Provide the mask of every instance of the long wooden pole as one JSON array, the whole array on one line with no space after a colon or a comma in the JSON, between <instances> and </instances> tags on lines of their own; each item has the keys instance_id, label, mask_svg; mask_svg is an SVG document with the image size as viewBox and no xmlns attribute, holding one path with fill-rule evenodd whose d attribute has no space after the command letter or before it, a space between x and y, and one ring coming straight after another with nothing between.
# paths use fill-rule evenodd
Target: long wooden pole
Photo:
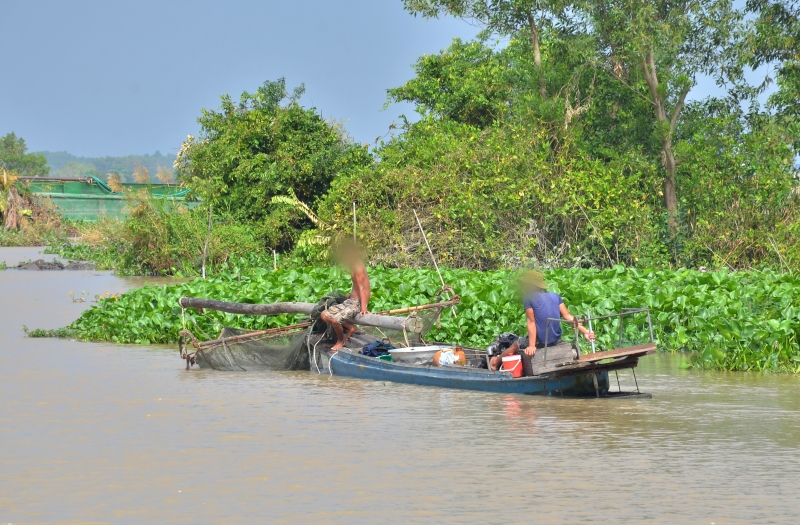
<instances>
[{"instance_id":1,"label":"long wooden pole","mask_svg":"<svg viewBox=\"0 0 800 525\"><path fill-rule=\"evenodd\" d=\"M212 299L183 297L179 301L179 305L183 308L197 308L221 311L229 313L251 315L268 315L293 314L310 315L316 304L300 302L287 302L267 304L256 304L225 302ZM410 320L405 317L397 317L368 313L363 315L358 315L351 321L355 324L399 331L418 332L421 324L414 320Z\"/></svg>"},{"instance_id":2,"label":"long wooden pole","mask_svg":"<svg viewBox=\"0 0 800 525\"><path fill-rule=\"evenodd\" d=\"M415 217L432 260L443 287L447 286L444 281L431 247L429 243L425 232L422 226L416 211L414 208L413 210ZM453 305L451 305L451 310L455 318L457 318L457 314Z\"/></svg>"},{"instance_id":3,"label":"long wooden pole","mask_svg":"<svg viewBox=\"0 0 800 525\"><path fill-rule=\"evenodd\" d=\"M206 261L212 226L212 216L213 204L209 204L209 212L207 230L207 235L205 241L202 259L202 278L205 279L206 277Z\"/></svg>"}]
</instances>

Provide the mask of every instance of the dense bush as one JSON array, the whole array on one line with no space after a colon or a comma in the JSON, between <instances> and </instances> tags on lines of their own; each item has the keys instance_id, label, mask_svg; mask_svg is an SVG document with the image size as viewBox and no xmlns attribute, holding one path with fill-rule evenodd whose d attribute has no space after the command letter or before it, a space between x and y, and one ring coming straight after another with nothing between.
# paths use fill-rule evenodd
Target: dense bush
<instances>
[{"instance_id":1,"label":"dense bush","mask_svg":"<svg viewBox=\"0 0 800 525\"><path fill-rule=\"evenodd\" d=\"M482 269L538 264L548 266L608 266L621 262L629 264L652 264L660 262L658 234L651 222L654 188L653 171L634 154L605 162L588 158L575 151L572 143L565 143L553 152L547 132L534 125L496 125L484 130L468 125L431 119L415 124L400 138L378 150L381 161L373 167L337 179L318 209L324 221L346 225L352 216L351 201L358 200L359 228L363 242L368 246L374 262L396 266L418 266L430 264L413 212L415 208L436 252L449 266Z\"/></svg>"}]
</instances>

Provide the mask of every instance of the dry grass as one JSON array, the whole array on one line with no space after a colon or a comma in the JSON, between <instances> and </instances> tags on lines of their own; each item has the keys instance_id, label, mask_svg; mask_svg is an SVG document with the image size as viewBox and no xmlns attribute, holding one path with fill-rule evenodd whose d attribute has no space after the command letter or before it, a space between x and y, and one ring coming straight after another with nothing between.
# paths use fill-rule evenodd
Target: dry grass
<instances>
[{"instance_id":1,"label":"dry grass","mask_svg":"<svg viewBox=\"0 0 800 525\"><path fill-rule=\"evenodd\" d=\"M77 243L89 245L101 245L121 238L124 234L124 225L120 220L104 218L96 222L84 224L80 230L77 239Z\"/></svg>"},{"instance_id":2,"label":"dry grass","mask_svg":"<svg viewBox=\"0 0 800 525\"><path fill-rule=\"evenodd\" d=\"M110 173L107 177L108 184L112 191L117 192L121 192L123 189L123 182L119 175L115 173Z\"/></svg>"},{"instance_id":3,"label":"dry grass","mask_svg":"<svg viewBox=\"0 0 800 525\"><path fill-rule=\"evenodd\" d=\"M146 184L150 182L149 170L145 167L137 164L134 168L133 177L135 182L141 184Z\"/></svg>"},{"instance_id":4,"label":"dry grass","mask_svg":"<svg viewBox=\"0 0 800 525\"><path fill-rule=\"evenodd\" d=\"M173 182L174 176L172 171L167 168L163 166L159 166L156 176L159 180L165 184L169 184L169 183Z\"/></svg>"}]
</instances>

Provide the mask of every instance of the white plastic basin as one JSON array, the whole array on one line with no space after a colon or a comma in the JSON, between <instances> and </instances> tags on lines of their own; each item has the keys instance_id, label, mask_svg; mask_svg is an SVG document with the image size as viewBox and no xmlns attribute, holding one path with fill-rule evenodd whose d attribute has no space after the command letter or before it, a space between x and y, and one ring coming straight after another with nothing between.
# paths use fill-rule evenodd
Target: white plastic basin
<instances>
[{"instance_id":1,"label":"white plastic basin","mask_svg":"<svg viewBox=\"0 0 800 525\"><path fill-rule=\"evenodd\" d=\"M394 362L410 364L432 364L434 354L440 350L453 348L452 346L438 345L433 345L429 346L422 346L394 349L389 351Z\"/></svg>"}]
</instances>

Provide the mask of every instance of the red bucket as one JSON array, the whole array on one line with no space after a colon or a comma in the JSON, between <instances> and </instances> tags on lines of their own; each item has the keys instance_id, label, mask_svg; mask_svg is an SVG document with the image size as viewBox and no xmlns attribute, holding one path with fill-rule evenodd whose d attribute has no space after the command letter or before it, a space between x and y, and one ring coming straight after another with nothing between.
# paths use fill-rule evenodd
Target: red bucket
<instances>
[{"instance_id":1,"label":"red bucket","mask_svg":"<svg viewBox=\"0 0 800 525\"><path fill-rule=\"evenodd\" d=\"M503 357L502 360L503 369L510 372L514 378L518 378L522 376L523 369L520 355L513 355L511 356Z\"/></svg>"}]
</instances>

